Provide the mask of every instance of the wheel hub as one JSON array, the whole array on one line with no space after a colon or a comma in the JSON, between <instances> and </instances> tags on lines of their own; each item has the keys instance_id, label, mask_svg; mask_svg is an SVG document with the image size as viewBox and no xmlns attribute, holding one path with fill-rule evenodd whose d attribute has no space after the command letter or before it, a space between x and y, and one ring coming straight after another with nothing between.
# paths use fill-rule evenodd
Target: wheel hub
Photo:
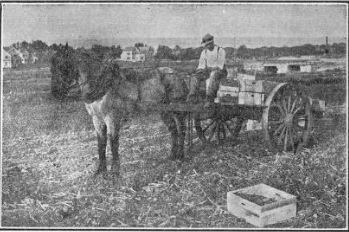
<instances>
[{"instance_id":1,"label":"wheel hub","mask_svg":"<svg viewBox=\"0 0 349 232\"><path fill-rule=\"evenodd\" d=\"M285 124L287 127L291 127L293 124L293 119L294 115L290 113L288 113L287 115L286 113L285 121L284 119Z\"/></svg>"}]
</instances>

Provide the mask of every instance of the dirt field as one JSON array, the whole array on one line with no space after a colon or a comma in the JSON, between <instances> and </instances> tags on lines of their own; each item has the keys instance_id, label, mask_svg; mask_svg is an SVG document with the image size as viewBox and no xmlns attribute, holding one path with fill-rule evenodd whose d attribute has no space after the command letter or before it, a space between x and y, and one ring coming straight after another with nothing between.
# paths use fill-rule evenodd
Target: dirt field
<instances>
[{"instance_id":1,"label":"dirt field","mask_svg":"<svg viewBox=\"0 0 349 232\"><path fill-rule=\"evenodd\" d=\"M347 153L346 148L346 127L344 117L326 118L317 122L313 132L312 146L295 155L291 153L272 153L266 150L260 135L255 132L242 133L236 146L226 143L219 146L198 147L184 162L176 162L168 160L170 153L170 135L157 115L149 115L139 116L127 122L121 132L120 148L122 168L121 172L122 178L114 180L108 175L93 176L98 161L97 144L91 121L82 102L76 101L59 102L50 96L50 82L48 70L42 69L23 72L5 73L3 86L2 149L2 226L7 227L155 227L228 228L249 228L253 226L227 212L226 203L226 192L256 184L262 182L297 196L297 217L270 227L287 228L342 228L346 226L346 172Z\"/></svg>"}]
</instances>

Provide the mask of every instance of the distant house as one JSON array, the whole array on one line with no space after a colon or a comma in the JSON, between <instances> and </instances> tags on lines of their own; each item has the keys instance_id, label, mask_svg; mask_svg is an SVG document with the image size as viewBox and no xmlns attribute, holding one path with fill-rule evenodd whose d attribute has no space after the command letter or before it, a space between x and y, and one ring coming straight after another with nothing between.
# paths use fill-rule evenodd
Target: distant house
<instances>
[{"instance_id":1,"label":"distant house","mask_svg":"<svg viewBox=\"0 0 349 232\"><path fill-rule=\"evenodd\" d=\"M126 47L122 52L121 57L120 55L120 60L132 62L143 62L151 58L153 54L153 52L150 47L146 46L142 47Z\"/></svg>"},{"instance_id":2,"label":"distant house","mask_svg":"<svg viewBox=\"0 0 349 232\"><path fill-rule=\"evenodd\" d=\"M21 53L24 60L24 64L29 63L30 59L30 55L28 51L23 49L24 50L20 50L20 54Z\"/></svg>"},{"instance_id":3,"label":"distant house","mask_svg":"<svg viewBox=\"0 0 349 232\"><path fill-rule=\"evenodd\" d=\"M11 56L7 51L3 49L2 51L3 67L4 68L10 68L12 67Z\"/></svg>"},{"instance_id":4,"label":"distant house","mask_svg":"<svg viewBox=\"0 0 349 232\"><path fill-rule=\"evenodd\" d=\"M304 63L267 63L263 65L263 71L267 73L274 74L290 73L303 72L310 72L312 71L312 67L310 64Z\"/></svg>"},{"instance_id":5,"label":"distant house","mask_svg":"<svg viewBox=\"0 0 349 232\"><path fill-rule=\"evenodd\" d=\"M29 62L32 63L36 63L38 60L38 56L34 53L33 52L30 56Z\"/></svg>"},{"instance_id":6,"label":"distant house","mask_svg":"<svg viewBox=\"0 0 349 232\"><path fill-rule=\"evenodd\" d=\"M154 54L154 50L153 48L146 45L147 46L140 47L137 49L141 52L140 53L145 55L145 59L148 60L152 58Z\"/></svg>"},{"instance_id":7,"label":"distant house","mask_svg":"<svg viewBox=\"0 0 349 232\"><path fill-rule=\"evenodd\" d=\"M8 53L13 57L11 58L16 58L16 63L17 61L18 59L21 64L25 64L26 63L25 56L21 51L12 46L8 48Z\"/></svg>"}]
</instances>

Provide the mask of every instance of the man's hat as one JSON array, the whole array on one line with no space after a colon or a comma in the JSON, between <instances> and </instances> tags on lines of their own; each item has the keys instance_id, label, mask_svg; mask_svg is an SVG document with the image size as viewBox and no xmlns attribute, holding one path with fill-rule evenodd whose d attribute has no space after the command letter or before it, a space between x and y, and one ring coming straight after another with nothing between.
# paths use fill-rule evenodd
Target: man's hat
<instances>
[{"instance_id":1,"label":"man's hat","mask_svg":"<svg viewBox=\"0 0 349 232\"><path fill-rule=\"evenodd\" d=\"M207 33L202 39L202 43L200 43L205 45L205 46L211 43L212 43L214 38L211 34Z\"/></svg>"}]
</instances>

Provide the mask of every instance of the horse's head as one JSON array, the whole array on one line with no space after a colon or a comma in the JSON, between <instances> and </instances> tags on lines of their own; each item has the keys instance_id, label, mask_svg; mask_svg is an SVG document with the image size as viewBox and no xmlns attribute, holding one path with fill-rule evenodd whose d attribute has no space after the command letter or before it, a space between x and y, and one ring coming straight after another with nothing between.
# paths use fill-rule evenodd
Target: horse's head
<instances>
[{"instance_id":1,"label":"horse's head","mask_svg":"<svg viewBox=\"0 0 349 232\"><path fill-rule=\"evenodd\" d=\"M119 70L119 66L115 63L111 61L103 61L92 55L87 53L83 53L85 54L81 54L79 61L79 84L81 88L82 98L85 102L89 103L99 99L105 95L111 88L116 87L120 81L121 77Z\"/></svg>"},{"instance_id":2,"label":"horse's head","mask_svg":"<svg viewBox=\"0 0 349 232\"><path fill-rule=\"evenodd\" d=\"M169 102L178 102L183 101L185 100L188 93L188 89L183 78L179 75L173 69L166 67L160 67L162 68L158 68L158 69L161 74L161 82L164 87L166 96L166 101Z\"/></svg>"}]
</instances>

